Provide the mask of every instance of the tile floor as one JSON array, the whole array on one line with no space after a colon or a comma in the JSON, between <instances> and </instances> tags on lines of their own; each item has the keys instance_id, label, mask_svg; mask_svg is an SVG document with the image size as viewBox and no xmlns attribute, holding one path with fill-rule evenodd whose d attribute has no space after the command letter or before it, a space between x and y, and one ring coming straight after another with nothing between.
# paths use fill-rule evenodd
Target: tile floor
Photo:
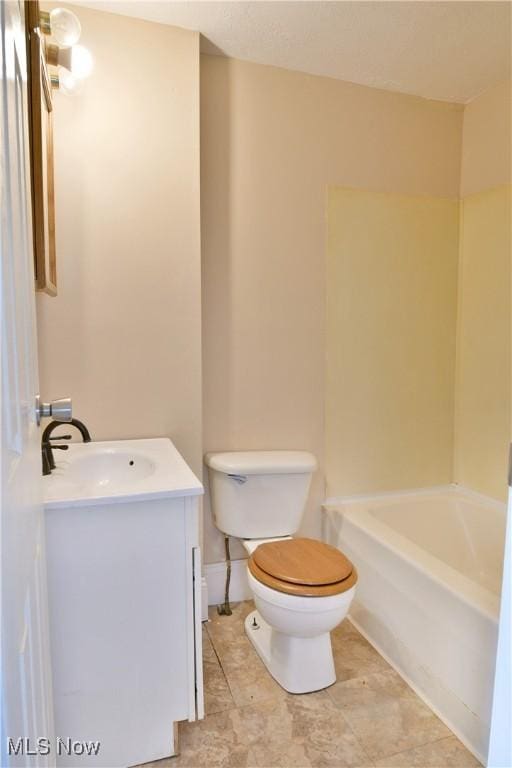
<instances>
[{"instance_id":1,"label":"tile floor","mask_svg":"<svg viewBox=\"0 0 512 768\"><path fill-rule=\"evenodd\" d=\"M297 696L288 694L272 679L245 636L243 620L253 608L252 602L234 604L232 617L219 616L215 608L210 608L210 621L203 625L205 698L206 718L198 723L181 723L179 727L181 755L147 765L159 768L299 768L305 767L362 768L468 768L481 765L347 620L333 632L333 647L337 674L337 684L321 692Z\"/></svg>"}]
</instances>

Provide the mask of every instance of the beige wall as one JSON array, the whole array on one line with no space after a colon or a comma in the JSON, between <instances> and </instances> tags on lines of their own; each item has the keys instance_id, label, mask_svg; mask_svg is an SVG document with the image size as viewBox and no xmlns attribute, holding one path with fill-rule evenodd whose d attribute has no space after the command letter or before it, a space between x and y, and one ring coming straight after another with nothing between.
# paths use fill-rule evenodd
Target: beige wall
<instances>
[{"instance_id":1,"label":"beige wall","mask_svg":"<svg viewBox=\"0 0 512 768\"><path fill-rule=\"evenodd\" d=\"M456 481L488 495L504 500L507 494L507 468L508 446L511 436L511 195L511 83L501 83L466 106L464 116L461 179L461 225L459 291L459 311L457 345L457 367L454 476Z\"/></svg>"},{"instance_id":2,"label":"beige wall","mask_svg":"<svg viewBox=\"0 0 512 768\"><path fill-rule=\"evenodd\" d=\"M94 55L95 69L80 95L55 97L55 139L58 275L59 297L38 296L38 318L40 342L41 393L47 398L72 395L75 415L87 423L95 439L153 436L170 436L197 473L201 471L201 360L199 142L199 41L197 33L82 8L76 9L83 27L82 40Z\"/></svg>"},{"instance_id":3,"label":"beige wall","mask_svg":"<svg viewBox=\"0 0 512 768\"><path fill-rule=\"evenodd\" d=\"M458 231L459 204L457 199L383 194L335 188L329 194L328 221L326 429L326 465L327 493L328 497L448 484L452 479L456 308L457 302Z\"/></svg>"},{"instance_id":4,"label":"beige wall","mask_svg":"<svg viewBox=\"0 0 512 768\"><path fill-rule=\"evenodd\" d=\"M285 70L217 57L201 56L201 175L203 287L203 364L204 450L299 447L313 451L321 462L312 490L304 527L306 534L319 535L319 506L325 496L324 475L325 309L326 272L325 267L327 186L333 184L404 194L456 197L459 187L462 107L435 102ZM223 560L222 540L206 513L206 561ZM241 548L235 548L235 556L244 556Z\"/></svg>"},{"instance_id":5,"label":"beige wall","mask_svg":"<svg viewBox=\"0 0 512 768\"><path fill-rule=\"evenodd\" d=\"M319 506L325 495L324 409L325 405L327 193L330 184L402 196L457 197L461 180L462 107L220 57L201 56L201 159L204 429L201 437L201 321L199 252L198 36L191 32L80 8L84 42L94 53L97 68L79 97L56 96L56 161L59 298L38 297L42 391L46 397L73 394L76 414L87 422L96 438L170 434L196 471L200 471L202 453L210 450L295 447L313 450L320 462L307 511L303 532L319 535ZM471 104L466 110L462 189L478 191L466 156L475 157L485 123ZM222 541L206 510L206 562L223 559ZM452 462L445 450L427 467L433 482L444 482ZM436 267L447 277L446 292L453 291L452 255ZM443 351L442 361L444 393L450 377ZM440 401L443 419L450 402L444 395ZM478 167L490 171L485 156ZM360 487L359 475L350 487Z\"/></svg>"},{"instance_id":6,"label":"beige wall","mask_svg":"<svg viewBox=\"0 0 512 768\"><path fill-rule=\"evenodd\" d=\"M460 193L462 197L502 185L511 183L512 161L511 121L512 111L512 83L507 81L497 84L465 106L464 112Z\"/></svg>"}]
</instances>

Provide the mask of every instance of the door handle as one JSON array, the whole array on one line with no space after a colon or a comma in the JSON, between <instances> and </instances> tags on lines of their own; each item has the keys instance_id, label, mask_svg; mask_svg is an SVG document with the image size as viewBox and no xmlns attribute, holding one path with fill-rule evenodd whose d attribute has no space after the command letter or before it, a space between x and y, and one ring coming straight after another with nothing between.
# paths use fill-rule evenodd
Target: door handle
<instances>
[{"instance_id":1,"label":"door handle","mask_svg":"<svg viewBox=\"0 0 512 768\"><path fill-rule=\"evenodd\" d=\"M41 419L45 417L50 417L59 422L70 422L72 419L72 402L71 398L62 398L46 403L42 402L39 395L36 395L35 402L35 410L36 422L39 427Z\"/></svg>"}]
</instances>

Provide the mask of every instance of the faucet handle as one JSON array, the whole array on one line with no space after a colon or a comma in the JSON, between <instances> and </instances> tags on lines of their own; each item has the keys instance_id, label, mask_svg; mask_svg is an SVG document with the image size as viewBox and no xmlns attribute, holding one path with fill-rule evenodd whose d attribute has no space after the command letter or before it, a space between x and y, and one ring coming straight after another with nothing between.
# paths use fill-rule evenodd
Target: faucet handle
<instances>
[{"instance_id":1,"label":"faucet handle","mask_svg":"<svg viewBox=\"0 0 512 768\"><path fill-rule=\"evenodd\" d=\"M60 436L49 437L48 440L51 441L70 440L72 439L72 435L58 435Z\"/></svg>"},{"instance_id":2,"label":"faucet handle","mask_svg":"<svg viewBox=\"0 0 512 768\"><path fill-rule=\"evenodd\" d=\"M39 395L36 395L35 411L36 415L36 422L38 426L42 417L52 417L55 421L64 422L70 422L72 419L72 402L70 398L61 398L48 403L41 402Z\"/></svg>"}]
</instances>

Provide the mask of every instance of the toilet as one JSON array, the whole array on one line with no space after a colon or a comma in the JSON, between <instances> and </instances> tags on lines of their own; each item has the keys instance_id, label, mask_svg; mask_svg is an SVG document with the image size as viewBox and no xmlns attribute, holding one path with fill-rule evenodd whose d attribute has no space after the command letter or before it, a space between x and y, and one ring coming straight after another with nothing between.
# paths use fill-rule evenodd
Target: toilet
<instances>
[{"instance_id":1,"label":"toilet","mask_svg":"<svg viewBox=\"0 0 512 768\"><path fill-rule=\"evenodd\" d=\"M248 553L248 580L257 608L246 617L245 630L256 651L276 681L288 692L296 694L322 690L336 681L330 633L347 615L356 590L357 572L351 562L337 549L320 541L308 538L291 538L300 525L316 461L313 455L304 451L276 451L213 452L204 457L209 471L211 502L215 525L226 535L239 538Z\"/></svg>"}]
</instances>

